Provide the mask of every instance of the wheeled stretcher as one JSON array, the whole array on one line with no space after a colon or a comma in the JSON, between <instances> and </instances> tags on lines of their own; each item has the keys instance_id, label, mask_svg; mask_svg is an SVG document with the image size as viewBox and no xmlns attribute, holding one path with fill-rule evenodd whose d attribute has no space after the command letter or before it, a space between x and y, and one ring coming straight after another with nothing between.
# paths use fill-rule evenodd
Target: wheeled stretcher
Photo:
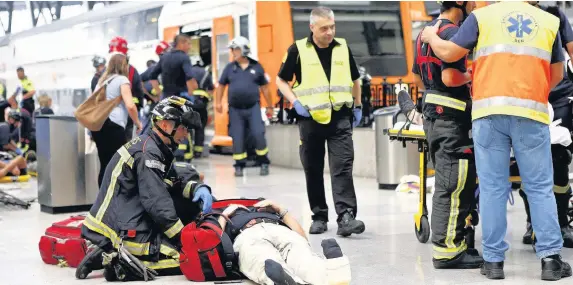
<instances>
[{"instance_id":1,"label":"wheeled stretcher","mask_svg":"<svg viewBox=\"0 0 573 285\"><path fill-rule=\"evenodd\" d=\"M420 179L419 186L420 192L418 208L418 212L414 215L415 229L415 233L417 238L420 243L426 243L430 236L430 226L428 216L426 193L427 177L435 171L428 169L428 157L429 147L423 130L420 125L405 124L401 122L395 124L394 128L382 130L384 134L389 136L391 141L396 140L401 142L405 148L407 142L418 144L419 160L419 175ZM466 242L469 248L474 248L475 232L472 224L478 225L479 217L472 217L471 222L467 220L468 233L466 236ZM521 176L510 176L511 183L521 183Z\"/></svg>"}]
</instances>

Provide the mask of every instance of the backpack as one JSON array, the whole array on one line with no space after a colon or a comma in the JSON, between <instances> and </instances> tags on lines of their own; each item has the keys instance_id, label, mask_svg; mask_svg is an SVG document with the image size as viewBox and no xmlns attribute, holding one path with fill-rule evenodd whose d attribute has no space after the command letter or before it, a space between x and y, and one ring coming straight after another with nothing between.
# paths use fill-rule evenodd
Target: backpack
<instances>
[{"instance_id":1,"label":"backpack","mask_svg":"<svg viewBox=\"0 0 573 285\"><path fill-rule=\"evenodd\" d=\"M75 268L78 266L89 250L87 242L81 236L81 229L85 216L82 215L78 215L59 222L54 223L46 229L45 234L40 239L39 246L40 255L45 264L58 265L64 267L68 266Z\"/></svg>"},{"instance_id":2,"label":"backpack","mask_svg":"<svg viewBox=\"0 0 573 285\"><path fill-rule=\"evenodd\" d=\"M195 282L216 281L244 279L244 276L240 273L238 263L238 258L233 249L233 245L230 237L221 228L217 220L224 208L231 204L239 204L247 207L251 207L263 199L237 199L221 200L213 202L213 213L201 216L198 220L191 223L184 227L181 233L181 240L182 248L180 254L180 269L187 279Z\"/></svg>"}]
</instances>

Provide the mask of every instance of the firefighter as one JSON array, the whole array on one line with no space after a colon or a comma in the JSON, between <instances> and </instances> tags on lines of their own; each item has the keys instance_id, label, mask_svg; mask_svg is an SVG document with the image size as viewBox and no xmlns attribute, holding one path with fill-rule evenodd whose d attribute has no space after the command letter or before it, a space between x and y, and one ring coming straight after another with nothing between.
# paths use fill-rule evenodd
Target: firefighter
<instances>
[{"instance_id":1,"label":"firefighter","mask_svg":"<svg viewBox=\"0 0 573 285\"><path fill-rule=\"evenodd\" d=\"M193 93L193 108L201 115L201 128L194 130L194 140L193 153L195 158L199 158L202 156L204 148L205 129L208 119L208 104L211 100L214 88L211 73L208 66L203 68L195 64L192 68L197 77L198 83L198 88Z\"/></svg>"},{"instance_id":2,"label":"firefighter","mask_svg":"<svg viewBox=\"0 0 573 285\"><path fill-rule=\"evenodd\" d=\"M472 79L466 67L466 58L462 58L455 62L444 62L435 57L430 47L420 40L421 33L416 41L416 53L412 71L415 75L420 89L424 90L422 110L425 119L424 129L429 147L430 158L436 168L436 183L432 210L431 225L433 249L433 264L436 269L450 268L469 269L478 268L484 263L472 244L466 244L466 219L477 218L476 203L474 193L476 186L476 173L474 157L472 151L472 141L468 134L471 128L471 98L468 84ZM441 23L438 33L441 39L449 40L459 30L458 26L475 7L475 3L467 1L438 1L441 5L439 18L429 22L427 26L432 26L440 19Z\"/></svg>"},{"instance_id":3,"label":"firefighter","mask_svg":"<svg viewBox=\"0 0 573 285\"><path fill-rule=\"evenodd\" d=\"M551 147L554 183L553 190L557 205L557 214L563 239L563 246L569 248L573 248L573 234L568 219L569 202L572 191L569 182L569 165L571 162L571 146L567 147L555 143ZM552 105L554 113L554 121L561 120L561 126L566 127L570 132L573 131L573 109L569 98L573 92L573 83L568 77L565 70L563 78L559 84L549 92L549 103ZM569 24L567 16L557 7L540 6L536 0L530 3L560 18L559 32L561 39L562 46L573 59L573 30ZM524 191L520 189L519 192L524 201L527 218L526 232L522 240L524 244L532 244L532 231L531 220L528 200Z\"/></svg>"},{"instance_id":4,"label":"firefighter","mask_svg":"<svg viewBox=\"0 0 573 285\"><path fill-rule=\"evenodd\" d=\"M123 279L118 273L118 260L113 258L113 253L122 247L142 261L145 266L156 271L161 275L180 274L179 263L180 233L184 225L178 216L168 189L169 184L174 185L173 181L165 181L172 166L174 149L187 135L189 130L197 127L200 122L198 114L191 109L191 103L182 98L173 96L162 100L153 111L153 128L148 132L135 138L120 148L109 163L98 195L82 226L82 237L88 240L98 247L95 254L90 254L82 263L75 276L83 280L93 269L101 268L98 263L103 257L104 263L104 275L108 281ZM184 187L182 195L195 201L203 203L202 211L206 213L210 211L212 201L211 190L207 187L196 187L192 193L190 187ZM125 280L132 280L136 276L128 276Z\"/></svg>"},{"instance_id":5,"label":"firefighter","mask_svg":"<svg viewBox=\"0 0 573 285\"><path fill-rule=\"evenodd\" d=\"M153 87L150 80L150 76L151 72L154 68L157 62L153 60L147 60L147 69L141 74L141 78L144 85L143 89L149 99L150 97L149 103L144 109L145 120L143 131L146 131L150 127L149 122L149 117L151 112L157 103L161 96ZM160 58L170 49L170 45L165 41L161 41L156 47L155 51L158 57ZM159 75L158 79L159 83L159 90L162 90L161 79Z\"/></svg>"},{"instance_id":6,"label":"firefighter","mask_svg":"<svg viewBox=\"0 0 573 285\"><path fill-rule=\"evenodd\" d=\"M18 93L22 92L22 101L19 106L27 110L29 114L33 114L35 107L34 96L36 92L35 88L33 84L26 75L23 67L17 67L17 76L20 81L20 85L15 92L8 101L14 100Z\"/></svg>"},{"instance_id":7,"label":"firefighter","mask_svg":"<svg viewBox=\"0 0 573 285\"><path fill-rule=\"evenodd\" d=\"M506 207L511 187L509 180L510 152L512 148L518 164L525 193L530 202L532 226L537 240L536 253L541 260L541 280L557 280L571 275L571 266L560 257L563 241L558 221L553 192L553 173L549 127L548 94L563 78L563 57L559 32L559 18L523 2L498 2L476 10L464 21L459 30L449 41L441 39L437 34L441 21L423 30L421 39L430 45L436 56L447 62L457 61L467 55L469 51L475 48L472 76L472 135L474 143L476 166L480 184L479 204L482 224L484 265L480 273L491 279L504 279L503 263L508 246L504 239L507 228Z\"/></svg>"},{"instance_id":8,"label":"firefighter","mask_svg":"<svg viewBox=\"0 0 573 285\"><path fill-rule=\"evenodd\" d=\"M327 231L328 207L326 202L323 176L324 168L325 140L328 144L333 198L337 215L338 228L337 235L346 236L363 233L366 227L362 221L356 220L357 204L352 174L354 155L354 150L352 138L353 129L360 121L362 116L361 101L360 75L353 57L345 39L334 38L335 30L334 14L330 8L319 7L311 10L310 21L311 36L296 41L287 51L277 78L277 84L281 92L293 105L296 111L300 134L300 158L305 171L307 192L313 221L310 227L310 234L320 234ZM297 80L292 90L286 81L292 80L294 74Z\"/></svg>"},{"instance_id":9,"label":"firefighter","mask_svg":"<svg viewBox=\"0 0 573 285\"><path fill-rule=\"evenodd\" d=\"M94 56L92 59L93 66L96 70L91 82L91 90L92 94L94 92L97 85L99 79L102 75L105 70L106 64L106 60L104 57L98 56Z\"/></svg>"},{"instance_id":10,"label":"firefighter","mask_svg":"<svg viewBox=\"0 0 573 285\"><path fill-rule=\"evenodd\" d=\"M248 157L246 139L248 135L246 130L250 130L250 134L255 140L255 148L258 163L260 163L260 175L269 175L268 149L265 137L265 127L261 115L260 92L261 90L267 102L267 115L272 112L272 101L268 86L269 82L262 66L255 60L250 57L250 44L247 38L237 37L230 42L229 46L235 60L231 63L225 66L220 78L216 98L216 111L222 113L222 99L225 88L228 84L229 124L229 133L233 140L233 157L235 161L235 177L243 176L243 171Z\"/></svg>"}]
</instances>

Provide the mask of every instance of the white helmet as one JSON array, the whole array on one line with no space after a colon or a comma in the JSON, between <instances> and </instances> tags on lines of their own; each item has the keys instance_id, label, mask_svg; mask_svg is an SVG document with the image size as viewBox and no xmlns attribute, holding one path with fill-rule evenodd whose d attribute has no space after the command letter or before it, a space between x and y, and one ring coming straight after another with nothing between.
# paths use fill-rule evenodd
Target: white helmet
<instances>
[{"instance_id":1,"label":"white helmet","mask_svg":"<svg viewBox=\"0 0 573 285\"><path fill-rule=\"evenodd\" d=\"M242 52L242 56L246 56L250 54L250 43L248 39L244 37L240 36L235 38L229 43L228 47L233 49L236 48L240 48Z\"/></svg>"}]
</instances>

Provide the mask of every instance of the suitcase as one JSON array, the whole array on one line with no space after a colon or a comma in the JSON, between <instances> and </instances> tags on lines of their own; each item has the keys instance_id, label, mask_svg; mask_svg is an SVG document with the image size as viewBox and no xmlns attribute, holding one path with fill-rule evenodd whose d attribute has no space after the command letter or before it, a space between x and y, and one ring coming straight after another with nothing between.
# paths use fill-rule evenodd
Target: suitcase
<instances>
[{"instance_id":1,"label":"suitcase","mask_svg":"<svg viewBox=\"0 0 573 285\"><path fill-rule=\"evenodd\" d=\"M53 223L50 227L46 229L45 234L41 238L39 244L40 255L43 261L47 264L57 265L63 267L69 266L70 267L76 268L88 252L88 244L81 236L81 229L85 216L78 215L59 222Z\"/></svg>"}]
</instances>

